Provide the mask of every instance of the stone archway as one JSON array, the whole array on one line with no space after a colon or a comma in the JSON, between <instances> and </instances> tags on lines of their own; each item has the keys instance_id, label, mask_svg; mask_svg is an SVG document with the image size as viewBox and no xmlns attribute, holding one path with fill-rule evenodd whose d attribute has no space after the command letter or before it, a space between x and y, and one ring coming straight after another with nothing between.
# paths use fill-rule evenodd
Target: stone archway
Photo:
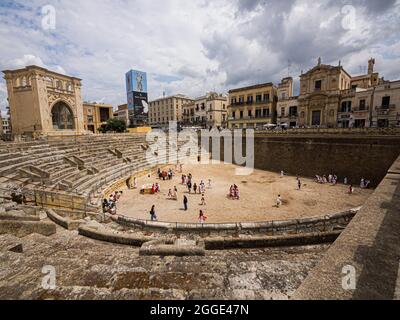
<instances>
[{"instance_id":1,"label":"stone archway","mask_svg":"<svg viewBox=\"0 0 400 320\"><path fill-rule=\"evenodd\" d=\"M51 111L52 117L53 128L56 130L71 130L75 129L74 118L74 117L73 113L70 107L63 101L58 101L58 102L54 104Z\"/></svg>"}]
</instances>

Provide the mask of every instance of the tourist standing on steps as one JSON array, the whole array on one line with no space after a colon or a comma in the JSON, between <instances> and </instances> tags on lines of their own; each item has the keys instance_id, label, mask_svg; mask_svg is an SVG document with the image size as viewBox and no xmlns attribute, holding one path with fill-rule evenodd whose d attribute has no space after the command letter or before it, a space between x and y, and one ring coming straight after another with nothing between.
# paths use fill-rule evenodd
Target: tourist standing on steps
<instances>
[{"instance_id":1,"label":"tourist standing on steps","mask_svg":"<svg viewBox=\"0 0 400 320\"><path fill-rule=\"evenodd\" d=\"M150 211L151 222L152 221L157 221L157 218L155 210L155 205L153 205Z\"/></svg>"},{"instance_id":2,"label":"tourist standing on steps","mask_svg":"<svg viewBox=\"0 0 400 320\"><path fill-rule=\"evenodd\" d=\"M188 209L188 200L186 196L184 194L183 202L184 206L184 210L187 211Z\"/></svg>"}]
</instances>

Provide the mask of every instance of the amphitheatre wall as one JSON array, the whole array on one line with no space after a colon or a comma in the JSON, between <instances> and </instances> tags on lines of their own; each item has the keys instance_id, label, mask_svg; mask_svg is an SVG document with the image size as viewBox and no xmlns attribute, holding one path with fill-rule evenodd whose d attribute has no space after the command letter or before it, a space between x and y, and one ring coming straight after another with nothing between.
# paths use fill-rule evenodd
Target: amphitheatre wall
<instances>
[{"instance_id":1,"label":"amphitheatre wall","mask_svg":"<svg viewBox=\"0 0 400 320\"><path fill-rule=\"evenodd\" d=\"M349 183L359 184L362 177L371 181L372 186L377 186L385 176L388 170L400 153L400 136L374 136L324 135L294 136L260 135L256 134L254 139L255 161L255 168L258 169L279 172L283 169L287 174L313 177L317 174L321 175L325 174L336 173L341 181L345 177L349 178ZM221 141L221 160L224 160L224 145ZM245 154L247 138L243 137L243 154Z\"/></svg>"},{"instance_id":2,"label":"amphitheatre wall","mask_svg":"<svg viewBox=\"0 0 400 320\"><path fill-rule=\"evenodd\" d=\"M293 298L302 300L315 299L326 299L385 300L400 299L400 270L399 266L400 250L399 244L400 240L400 217L399 213L400 203L400 156L390 168L379 186L328 251L324 257L308 276L296 292ZM355 277L354 288L343 287L343 279L349 269L354 268L352 273Z\"/></svg>"}]
</instances>

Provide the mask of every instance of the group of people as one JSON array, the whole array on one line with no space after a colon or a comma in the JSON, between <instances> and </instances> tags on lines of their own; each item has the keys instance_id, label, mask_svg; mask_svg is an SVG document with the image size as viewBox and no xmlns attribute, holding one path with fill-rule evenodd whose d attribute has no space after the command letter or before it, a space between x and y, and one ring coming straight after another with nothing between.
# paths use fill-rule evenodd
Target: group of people
<instances>
[{"instance_id":1,"label":"group of people","mask_svg":"<svg viewBox=\"0 0 400 320\"><path fill-rule=\"evenodd\" d=\"M113 193L111 193L108 199L103 199L103 203L102 205L103 211L104 213L108 213L116 216L117 210L116 204L120 199L123 193L122 191L116 191Z\"/></svg>"},{"instance_id":2,"label":"group of people","mask_svg":"<svg viewBox=\"0 0 400 320\"><path fill-rule=\"evenodd\" d=\"M239 200L240 198L240 194L238 186L235 184L230 186L229 194L229 198L233 200Z\"/></svg>"},{"instance_id":3,"label":"group of people","mask_svg":"<svg viewBox=\"0 0 400 320\"><path fill-rule=\"evenodd\" d=\"M322 176L316 175L316 182L321 184L325 184L329 183L333 185L335 185L338 183L338 179L337 175L333 174L329 174L328 177L325 175ZM371 183L370 180L369 180L362 178L360 184L360 188L363 189L367 189L369 188ZM354 191L354 187L351 183L351 185L349 185L349 189L348 193L353 195ZM348 178L344 177L343 181L344 185L348 185Z\"/></svg>"},{"instance_id":4,"label":"group of people","mask_svg":"<svg viewBox=\"0 0 400 320\"><path fill-rule=\"evenodd\" d=\"M188 175L182 174L181 179L181 184L184 185L189 185L187 184L191 183L192 179L192 176L190 172Z\"/></svg>"},{"instance_id":5,"label":"group of people","mask_svg":"<svg viewBox=\"0 0 400 320\"><path fill-rule=\"evenodd\" d=\"M155 194L161 192L161 189L159 184L157 183L153 183L150 189L150 185L143 185L140 190L140 193L143 194Z\"/></svg>"},{"instance_id":6,"label":"group of people","mask_svg":"<svg viewBox=\"0 0 400 320\"><path fill-rule=\"evenodd\" d=\"M163 171L159 168L158 167L157 174L160 180L161 179L165 181L166 179L171 181L174 175L174 171L170 168L166 171Z\"/></svg>"},{"instance_id":7,"label":"group of people","mask_svg":"<svg viewBox=\"0 0 400 320\"><path fill-rule=\"evenodd\" d=\"M317 175L316 176L316 182L321 184L325 184L329 183L335 185L336 185L338 181L338 179L337 175L333 174L329 174L327 178L326 175L321 176ZM345 184L347 184L347 178L344 179Z\"/></svg>"},{"instance_id":8,"label":"group of people","mask_svg":"<svg viewBox=\"0 0 400 320\"><path fill-rule=\"evenodd\" d=\"M178 200L178 190L176 186L175 185L173 190L171 189L169 189L168 196L167 195L168 199L174 200Z\"/></svg>"}]
</instances>

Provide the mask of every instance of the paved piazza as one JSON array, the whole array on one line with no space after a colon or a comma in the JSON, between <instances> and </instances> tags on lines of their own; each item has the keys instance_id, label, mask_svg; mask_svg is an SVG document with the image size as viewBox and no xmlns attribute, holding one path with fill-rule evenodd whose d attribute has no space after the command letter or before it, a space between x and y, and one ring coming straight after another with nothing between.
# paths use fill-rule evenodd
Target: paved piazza
<instances>
[{"instance_id":1,"label":"paved piazza","mask_svg":"<svg viewBox=\"0 0 400 320\"><path fill-rule=\"evenodd\" d=\"M200 205L202 196L198 194L189 194L187 187L181 184L181 174L177 172L172 181L163 181L154 176L149 178L145 176L138 179L139 189L134 190L122 189L124 193L122 198L118 204L118 214L141 219L150 219L149 212L152 205L156 205L156 213L159 221L197 223L199 210L203 210L208 218L207 223L262 221L283 220L307 217L322 216L329 213L334 213L361 206L373 191L357 188L352 196L347 193L349 186L339 184L335 186L318 184L311 179L301 178L302 184L302 190L298 191L296 177L288 176L281 178L279 173L256 170L249 176L238 176L234 174L237 166L229 164L197 165L190 164L183 166L183 174L193 174L193 182L199 184L202 180L206 183L205 206ZM161 192L155 195L141 195L139 190L142 185L160 183ZM240 200L232 200L228 197L229 189L232 184L238 185L240 192ZM168 189L178 187L178 201L167 199ZM188 196L189 206L187 213L183 209L183 195ZM276 199L280 193L284 204L280 208L276 208ZM212 189L207 189L208 179L212 179Z\"/></svg>"}]
</instances>

